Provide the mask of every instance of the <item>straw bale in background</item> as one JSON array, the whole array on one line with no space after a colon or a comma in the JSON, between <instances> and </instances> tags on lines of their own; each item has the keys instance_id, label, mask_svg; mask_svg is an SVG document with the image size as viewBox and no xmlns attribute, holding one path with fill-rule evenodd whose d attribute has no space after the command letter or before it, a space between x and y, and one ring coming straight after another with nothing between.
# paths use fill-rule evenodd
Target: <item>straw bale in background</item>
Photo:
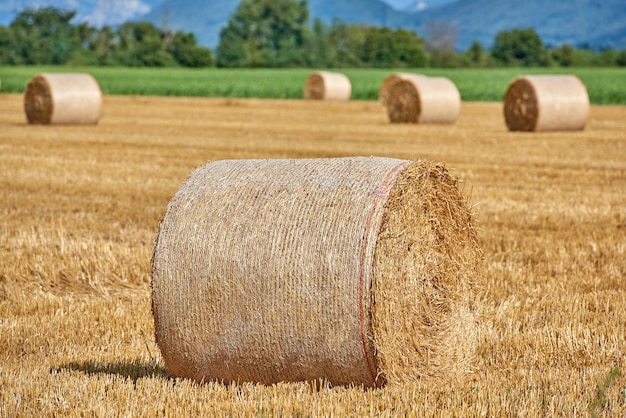
<instances>
[{"instance_id":1,"label":"straw bale in background","mask_svg":"<svg viewBox=\"0 0 626 418\"><path fill-rule=\"evenodd\" d=\"M472 217L455 181L442 166L426 162L413 162L386 158L358 157L333 159L215 161L194 171L172 198L160 228L152 259L152 296L156 338L170 375L204 381L272 383L326 379L333 384L354 384L370 386L452 376L468 371L476 341L476 321L469 300L481 257Z\"/></svg>"},{"instance_id":2,"label":"straw bale in background","mask_svg":"<svg viewBox=\"0 0 626 418\"><path fill-rule=\"evenodd\" d=\"M389 96L391 88L394 84L400 80L404 79L408 79L414 77L424 77L423 75L410 73L393 73L384 79L379 90L379 99L383 105L387 106L387 99Z\"/></svg>"},{"instance_id":3,"label":"straw bale in background","mask_svg":"<svg viewBox=\"0 0 626 418\"><path fill-rule=\"evenodd\" d=\"M34 124L97 124L100 115L102 96L98 83L90 74L82 73L41 73L31 79L27 86L24 101L26 115L29 123Z\"/></svg>"},{"instance_id":4,"label":"straw bale in background","mask_svg":"<svg viewBox=\"0 0 626 418\"><path fill-rule=\"evenodd\" d=\"M583 83L575 75L538 75L534 76L523 76L516 79L510 84L504 98L504 115L507 126L510 131L546 131L569 130L581 130L585 127L590 107L587 91Z\"/></svg>"},{"instance_id":5,"label":"straw bale in background","mask_svg":"<svg viewBox=\"0 0 626 418\"><path fill-rule=\"evenodd\" d=\"M346 101L350 99L351 93L351 84L349 79L344 74L332 72L321 71L310 74L305 83L304 92L305 99L322 100L337 100Z\"/></svg>"},{"instance_id":6,"label":"straw bale in background","mask_svg":"<svg viewBox=\"0 0 626 418\"><path fill-rule=\"evenodd\" d=\"M403 78L394 83L389 91L386 101L387 113L391 123L447 124L452 124L456 122L460 111L461 99L459 92L455 85L451 80L441 77L421 77Z\"/></svg>"}]
</instances>

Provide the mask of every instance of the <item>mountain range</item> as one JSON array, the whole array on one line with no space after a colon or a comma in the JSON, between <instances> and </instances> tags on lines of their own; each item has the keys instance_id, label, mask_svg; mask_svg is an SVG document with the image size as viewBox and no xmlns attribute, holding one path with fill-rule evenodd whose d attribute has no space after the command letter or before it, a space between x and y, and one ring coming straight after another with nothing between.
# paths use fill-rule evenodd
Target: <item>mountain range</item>
<instances>
[{"instance_id":1,"label":"mountain range","mask_svg":"<svg viewBox=\"0 0 626 418\"><path fill-rule=\"evenodd\" d=\"M597 49L607 48L626 49L626 2L622 0L572 0L564 1L526 0L522 2L511 0L308 0L311 19L318 17L329 24L335 17L346 23L354 23L414 30L424 37L428 37L428 28L434 22L445 22L458 32L456 46L457 50L466 50L473 41L479 41L486 49L492 45L495 35L502 30L531 27L537 31L546 45L557 46L565 43ZM171 29L193 32L201 45L215 47L219 41L219 32L239 3L231 0L5 0L0 3L0 24L7 25L15 14L28 6L35 7L50 5L63 9L77 10L76 21L86 21L95 26L118 25L128 20L147 20L162 28L166 25Z\"/></svg>"}]
</instances>

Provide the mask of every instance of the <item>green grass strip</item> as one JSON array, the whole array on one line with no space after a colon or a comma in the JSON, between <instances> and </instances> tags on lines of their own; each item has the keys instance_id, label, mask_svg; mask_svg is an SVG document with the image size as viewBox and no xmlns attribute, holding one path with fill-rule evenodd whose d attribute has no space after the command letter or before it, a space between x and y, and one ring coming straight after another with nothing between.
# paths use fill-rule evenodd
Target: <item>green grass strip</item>
<instances>
[{"instance_id":1,"label":"green grass strip","mask_svg":"<svg viewBox=\"0 0 626 418\"><path fill-rule=\"evenodd\" d=\"M105 94L128 95L222 97L303 99L303 84L313 69L227 69L209 68L201 69L165 68L87 67L45 66L40 67L26 66L0 66L1 92L23 93L29 80L40 72L89 72L96 78ZM510 82L519 75L532 74L575 74L585 83L592 104L626 104L626 68L553 68L435 69L341 69L336 71L342 72L350 78L353 89L352 98L356 100L377 100L379 87L386 76L396 71L411 72L450 78L457 86L464 101L501 101Z\"/></svg>"}]
</instances>

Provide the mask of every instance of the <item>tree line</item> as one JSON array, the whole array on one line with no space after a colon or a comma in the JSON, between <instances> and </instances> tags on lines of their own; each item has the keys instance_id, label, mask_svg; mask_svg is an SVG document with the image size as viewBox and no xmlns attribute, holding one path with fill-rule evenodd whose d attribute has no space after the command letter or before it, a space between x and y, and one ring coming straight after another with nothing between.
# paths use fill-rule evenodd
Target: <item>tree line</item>
<instances>
[{"instance_id":1,"label":"tree line","mask_svg":"<svg viewBox=\"0 0 626 418\"><path fill-rule=\"evenodd\" d=\"M64 11L51 6L37 9L28 8L17 14L14 20L6 27L0 27L0 65L96 65L103 66L112 65L138 67L143 66L155 67L166 66L206 67L213 65L213 55L210 49L199 46L193 34L159 29L149 22L128 22L115 29L107 25L99 29L85 23L75 24L71 23L77 11Z\"/></svg>"},{"instance_id":2,"label":"tree line","mask_svg":"<svg viewBox=\"0 0 626 418\"><path fill-rule=\"evenodd\" d=\"M162 67L167 66L206 67L323 67L380 68L542 66L626 66L626 50L621 51L609 49L597 52L587 48L564 45L552 48L546 46L533 28L518 28L498 32L489 51L476 41L465 51L455 51L455 45L458 32L453 25L443 22L432 22L426 25L424 37L411 30L344 23L336 19L328 25L317 18L310 24L307 0L242 0L221 31L219 44L214 51L198 45L194 33L159 28L147 21L127 22L116 28L109 27L95 28L86 23L72 24L76 11L65 11L52 7L24 10L6 27L0 27L0 65L101 65Z\"/></svg>"}]
</instances>

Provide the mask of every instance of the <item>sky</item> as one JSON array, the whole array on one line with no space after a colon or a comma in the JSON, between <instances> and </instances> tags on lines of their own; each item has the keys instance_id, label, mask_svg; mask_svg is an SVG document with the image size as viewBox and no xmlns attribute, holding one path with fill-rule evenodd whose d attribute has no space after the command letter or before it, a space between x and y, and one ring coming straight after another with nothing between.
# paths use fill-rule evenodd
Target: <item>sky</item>
<instances>
[{"instance_id":1,"label":"sky","mask_svg":"<svg viewBox=\"0 0 626 418\"><path fill-rule=\"evenodd\" d=\"M151 7L159 3L162 0L0 0L0 24L9 24L15 12L21 11L28 7L38 8L51 5L64 10L77 10L81 11L89 10L89 12L79 12L76 18L79 21L88 21L91 25L100 26L104 24L113 25L120 24L130 19L144 14L150 11Z\"/></svg>"},{"instance_id":2,"label":"sky","mask_svg":"<svg viewBox=\"0 0 626 418\"><path fill-rule=\"evenodd\" d=\"M94 26L99 27L105 24L110 25L118 25L128 20L148 13L150 9L164 0L0 0L0 25L7 25L12 21L15 12L21 11L28 7L36 8L51 5L64 10L80 10L76 17L76 21L85 21ZM409 7L413 10L420 10L424 8L452 2L456 0L381 0L400 11Z\"/></svg>"},{"instance_id":3,"label":"sky","mask_svg":"<svg viewBox=\"0 0 626 418\"><path fill-rule=\"evenodd\" d=\"M425 8L432 7L453 2L454 0L381 0L397 10L403 10L411 7L412 10L422 10Z\"/></svg>"}]
</instances>

